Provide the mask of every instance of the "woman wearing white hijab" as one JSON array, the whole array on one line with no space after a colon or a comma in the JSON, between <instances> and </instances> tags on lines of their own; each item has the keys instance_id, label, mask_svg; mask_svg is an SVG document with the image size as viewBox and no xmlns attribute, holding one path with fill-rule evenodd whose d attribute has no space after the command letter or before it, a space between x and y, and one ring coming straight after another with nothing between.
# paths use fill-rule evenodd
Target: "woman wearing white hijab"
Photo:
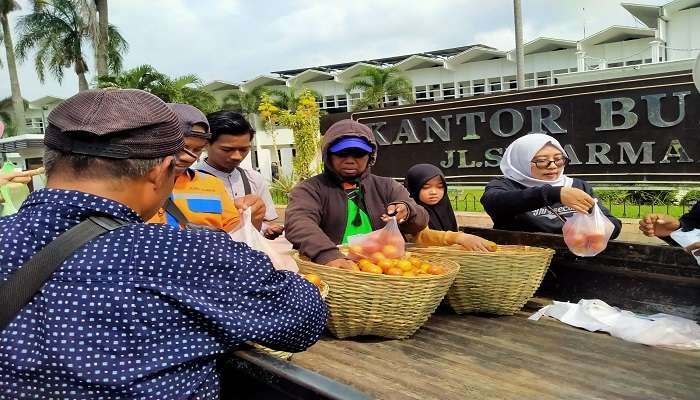
<instances>
[{"instance_id":1,"label":"woman wearing white hijab","mask_svg":"<svg viewBox=\"0 0 700 400\"><path fill-rule=\"evenodd\" d=\"M563 224L559 216L566 218L577 212L588 213L595 203L591 186L583 180L566 176L563 171L569 160L563 148L555 138L544 134L528 134L517 139L508 146L499 165L504 176L493 180L487 184L481 203L494 222L494 229L534 232L561 233ZM616 227L611 238L617 238L621 228L621 222L610 214L606 208L599 204L600 208Z\"/></svg>"}]
</instances>

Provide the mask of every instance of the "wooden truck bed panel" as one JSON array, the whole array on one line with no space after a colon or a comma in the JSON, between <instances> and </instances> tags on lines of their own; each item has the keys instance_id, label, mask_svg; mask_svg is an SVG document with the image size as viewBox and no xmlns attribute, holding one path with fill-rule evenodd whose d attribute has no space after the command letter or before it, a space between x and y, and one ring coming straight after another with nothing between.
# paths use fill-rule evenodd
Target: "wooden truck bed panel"
<instances>
[{"instance_id":1,"label":"wooden truck bed panel","mask_svg":"<svg viewBox=\"0 0 700 400\"><path fill-rule=\"evenodd\" d=\"M439 312L410 339L401 341L370 338L343 340L325 338L307 351L294 356L293 363L354 387L373 397L384 399L597 399L700 399L700 353L655 348L627 342L601 333L592 333L544 318L537 322L527 320L528 313L523 312L511 317L458 316L447 312Z\"/></svg>"}]
</instances>

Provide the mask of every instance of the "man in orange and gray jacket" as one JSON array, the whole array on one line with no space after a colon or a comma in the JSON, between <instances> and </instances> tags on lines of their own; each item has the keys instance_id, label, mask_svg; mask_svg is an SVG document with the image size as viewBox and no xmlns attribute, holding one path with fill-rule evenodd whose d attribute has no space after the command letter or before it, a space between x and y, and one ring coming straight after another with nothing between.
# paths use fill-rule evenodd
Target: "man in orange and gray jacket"
<instances>
[{"instance_id":1,"label":"man in orange and gray jacket","mask_svg":"<svg viewBox=\"0 0 700 400\"><path fill-rule=\"evenodd\" d=\"M391 214L395 215L403 234L416 234L426 228L428 221L428 214L421 206L417 205L403 186L392 179L371 174L370 169L377 157L377 146L371 130L363 124L348 119L336 122L325 133L322 146L324 166L324 172L306 180L295 187L289 197L289 203L285 213L285 236L299 252L317 263L349 269L355 264L338 250L337 245L346 243L350 235L367 233L383 227Z\"/></svg>"}]
</instances>

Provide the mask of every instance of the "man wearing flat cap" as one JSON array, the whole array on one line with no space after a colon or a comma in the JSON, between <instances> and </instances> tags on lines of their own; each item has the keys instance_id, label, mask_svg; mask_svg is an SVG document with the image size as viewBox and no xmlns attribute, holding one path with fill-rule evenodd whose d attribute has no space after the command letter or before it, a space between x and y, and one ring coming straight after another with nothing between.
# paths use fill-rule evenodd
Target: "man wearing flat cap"
<instances>
[{"instance_id":1,"label":"man wearing flat cap","mask_svg":"<svg viewBox=\"0 0 700 400\"><path fill-rule=\"evenodd\" d=\"M0 331L0 398L84 399L89 398L166 399L218 399L219 380L215 367L216 357L249 340L283 351L302 351L316 341L325 326L327 311L317 289L295 273L274 270L268 257L230 239L225 232L206 230L183 230L164 224L144 224L155 214L173 190L178 156L184 149L182 130L176 114L157 97L139 90L84 91L68 99L50 113L45 138L46 188L30 194L17 214L0 219L0 293L36 259L35 254L74 227L93 220L120 222L117 226L86 242L61 262L42 286Z\"/></svg>"},{"instance_id":2,"label":"man wearing flat cap","mask_svg":"<svg viewBox=\"0 0 700 400\"><path fill-rule=\"evenodd\" d=\"M231 232L239 227L240 215L233 201L228 194L222 181L214 176L205 172L195 170L190 168L200 157L211 135L206 117L200 110L193 106L185 104L168 103L168 105L178 117L184 137L185 146L177 158L175 166L176 178L173 192L149 223L163 223L180 228L211 228Z\"/></svg>"},{"instance_id":3,"label":"man wearing flat cap","mask_svg":"<svg viewBox=\"0 0 700 400\"><path fill-rule=\"evenodd\" d=\"M416 204L404 186L389 178L372 174L370 168L377 158L377 146L371 130L365 125L349 119L335 122L323 136L322 153L324 164L324 172L296 185L289 196L289 203L285 213L285 236L301 254L320 264L349 269L355 264L339 251L337 245L346 244L350 236L368 233L383 227L388 220L388 215L395 215L402 233L414 235L426 228L428 223L428 214L422 207Z\"/></svg>"}]
</instances>

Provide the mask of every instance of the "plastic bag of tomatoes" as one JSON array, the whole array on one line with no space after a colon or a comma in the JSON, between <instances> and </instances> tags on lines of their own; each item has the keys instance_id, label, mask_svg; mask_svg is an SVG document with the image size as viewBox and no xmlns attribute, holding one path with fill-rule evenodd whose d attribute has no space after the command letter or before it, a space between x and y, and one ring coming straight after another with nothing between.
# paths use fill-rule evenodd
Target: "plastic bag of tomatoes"
<instances>
[{"instance_id":1,"label":"plastic bag of tomatoes","mask_svg":"<svg viewBox=\"0 0 700 400\"><path fill-rule=\"evenodd\" d=\"M597 255L605 249L614 230L614 226L610 220L604 215L596 203L593 208L592 212L588 214L577 213L573 216L568 218L563 227L563 234L564 240L570 251L576 255L584 257L589 257Z\"/></svg>"},{"instance_id":2,"label":"plastic bag of tomatoes","mask_svg":"<svg viewBox=\"0 0 700 400\"><path fill-rule=\"evenodd\" d=\"M402 257L405 253L405 241L400 231L395 217L392 217L384 228L372 232L367 234L355 235L348 238L349 252L349 257L354 260L368 259L375 263L385 259L394 259Z\"/></svg>"}]
</instances>

